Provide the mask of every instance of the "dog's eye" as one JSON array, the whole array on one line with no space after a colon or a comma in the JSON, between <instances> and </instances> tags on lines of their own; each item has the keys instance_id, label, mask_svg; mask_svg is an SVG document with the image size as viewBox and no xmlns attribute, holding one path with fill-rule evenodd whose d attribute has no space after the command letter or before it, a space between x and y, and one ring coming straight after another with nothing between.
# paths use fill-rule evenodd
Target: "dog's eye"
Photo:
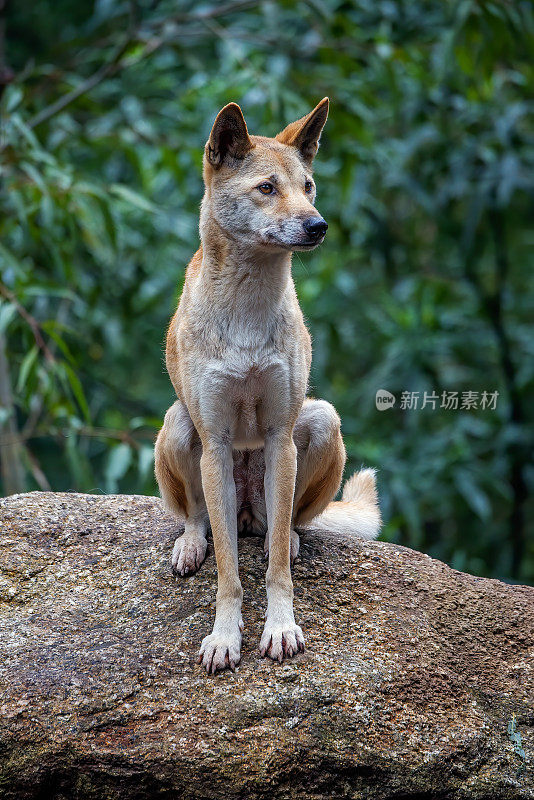
<instances>
[{"instance_id":1,"label":"dog's eye","mask_svg":"<svg viewBox=\"0 0 534 800\"><path fill-rule=\"evenodd\" d=\"M307 180L305 183L305 191L306 193L310 193L312 191L313 187L313 185L311 181Z\"/></svg>"},{"instance_id":2,"label":"dog's eye","mask_svg":"<svg viewBox=\"0 0 534 800\"><path fill-rule=\"evenodd\" d=\"M274 187L271 183L267 182L263 183L257 187L261 193L266 195L271 194L275 191Z\"/></svg>"}]
</instances>

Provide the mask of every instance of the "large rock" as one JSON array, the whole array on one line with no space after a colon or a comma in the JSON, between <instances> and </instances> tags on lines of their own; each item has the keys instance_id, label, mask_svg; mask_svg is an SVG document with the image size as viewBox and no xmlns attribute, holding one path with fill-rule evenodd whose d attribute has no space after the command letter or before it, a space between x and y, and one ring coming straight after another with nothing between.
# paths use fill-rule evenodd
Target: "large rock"
<instances>
[{"instance_id":1,"label":"large rock","mask_svg":"<svg viewBox=\"0 0 534 800\"><path fill-rule=\"evenodd\" d=\"M240 539L240 570L244 588L245 632L240 670L210 677L195 663L198 646L213 621L217 569L212 549L198 575L176 580L169 569L175 526L156 498L35 493L9 497L0 503L0 796L5 800L179 798L420 798L533 798L533 693L534 589L465 575L410 549L310 533L302 538L301 556L295 566L295 609L308 641L306 653L282 665L260 658L258 648L265 606L263 549L258 538ZM517 729L512 742L508 726L513 718Z\"/></svg>"}]
</instances>

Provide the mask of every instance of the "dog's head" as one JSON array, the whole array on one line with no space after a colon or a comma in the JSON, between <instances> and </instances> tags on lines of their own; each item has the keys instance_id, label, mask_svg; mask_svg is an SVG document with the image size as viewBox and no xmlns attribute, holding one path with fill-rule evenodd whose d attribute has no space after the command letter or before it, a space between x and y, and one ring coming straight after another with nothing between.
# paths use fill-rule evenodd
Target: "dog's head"
<instances>
[{"instance_id":1,"label":"dog's head","mask_svg":"<svg viewBox=\"0 0 534 800\"><path fill-rule=\"evenodd\" d=\"M231 103L219 111L204 152L204 177L206 192L203 208L207 209L228 236L249 246L274 250L306 250L314 248L323 241L328 225L314 206L316 191L312 175L312 161L318 149L320 136L327 119L329 102L325 97L309 114L289 125L274 138L249 135L241 109L237 104Z\"/></svg>"}]
</instances>

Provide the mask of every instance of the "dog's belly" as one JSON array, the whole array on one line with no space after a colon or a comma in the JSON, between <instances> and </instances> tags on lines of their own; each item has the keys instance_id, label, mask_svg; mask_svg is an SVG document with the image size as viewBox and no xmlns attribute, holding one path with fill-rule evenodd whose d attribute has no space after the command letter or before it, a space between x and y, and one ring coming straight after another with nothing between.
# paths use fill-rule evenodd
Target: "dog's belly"
<instances>
[{"instance_id":1,"label":"dog's belly","mask_svg":"<svg viewBox=\"0 0 534 800\"><path fill-rule=\"evenodd\" d=\"M236 505L238 517L238 530L256 533L260 533L266 531L266 513L264 491L264 478L265 466L263 448L253 450L235 450L233 454L233 471L236 490Z\"/></svg>"}]
</instances>

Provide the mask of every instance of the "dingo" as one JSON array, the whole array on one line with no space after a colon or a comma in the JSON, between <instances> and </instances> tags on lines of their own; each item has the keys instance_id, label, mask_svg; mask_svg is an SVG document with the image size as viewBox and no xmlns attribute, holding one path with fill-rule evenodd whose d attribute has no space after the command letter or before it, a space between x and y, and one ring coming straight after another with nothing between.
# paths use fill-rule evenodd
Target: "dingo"
<instances>
[{"instance_id":1,"label":"dingo","mask_svg":"<svg viewBox=\"0 0 534 800\"><path fill-rule=\"evenodd\" d=\"M266 620L260 643L261 654L280 661L304 649L304 636L294 617L291 564L300 550L297 530L308 527L373 539L379 534L380 518L373 469L361 470L345 484L342 502L330 502L339 488L346 458L338 414L329 402L305 398L311 361L311 340L303 320L291 274L292 250L311 250L324 240L328 225L314 206L316 191L311 167L328 114L328 98L324 98L310 114L290 124L274 138L249 135L240 107L232 102L219 112L205 148L203 172L205 189L200 215L201 246L187 268L182 296L167 333L166 365L178 399L167 412L156 443L155 469L162 497L168 510L185 518L185 531L174 543L172 566L181 576L197 570L206 556L206 531L211 525L218 572L218 585L214 631L203 639L198 658L209 673L239 664L243 625L241 612L243 594L238 572L237 533L246 529L265 534L267 605Z\"/></svg>"}]
</instances>

